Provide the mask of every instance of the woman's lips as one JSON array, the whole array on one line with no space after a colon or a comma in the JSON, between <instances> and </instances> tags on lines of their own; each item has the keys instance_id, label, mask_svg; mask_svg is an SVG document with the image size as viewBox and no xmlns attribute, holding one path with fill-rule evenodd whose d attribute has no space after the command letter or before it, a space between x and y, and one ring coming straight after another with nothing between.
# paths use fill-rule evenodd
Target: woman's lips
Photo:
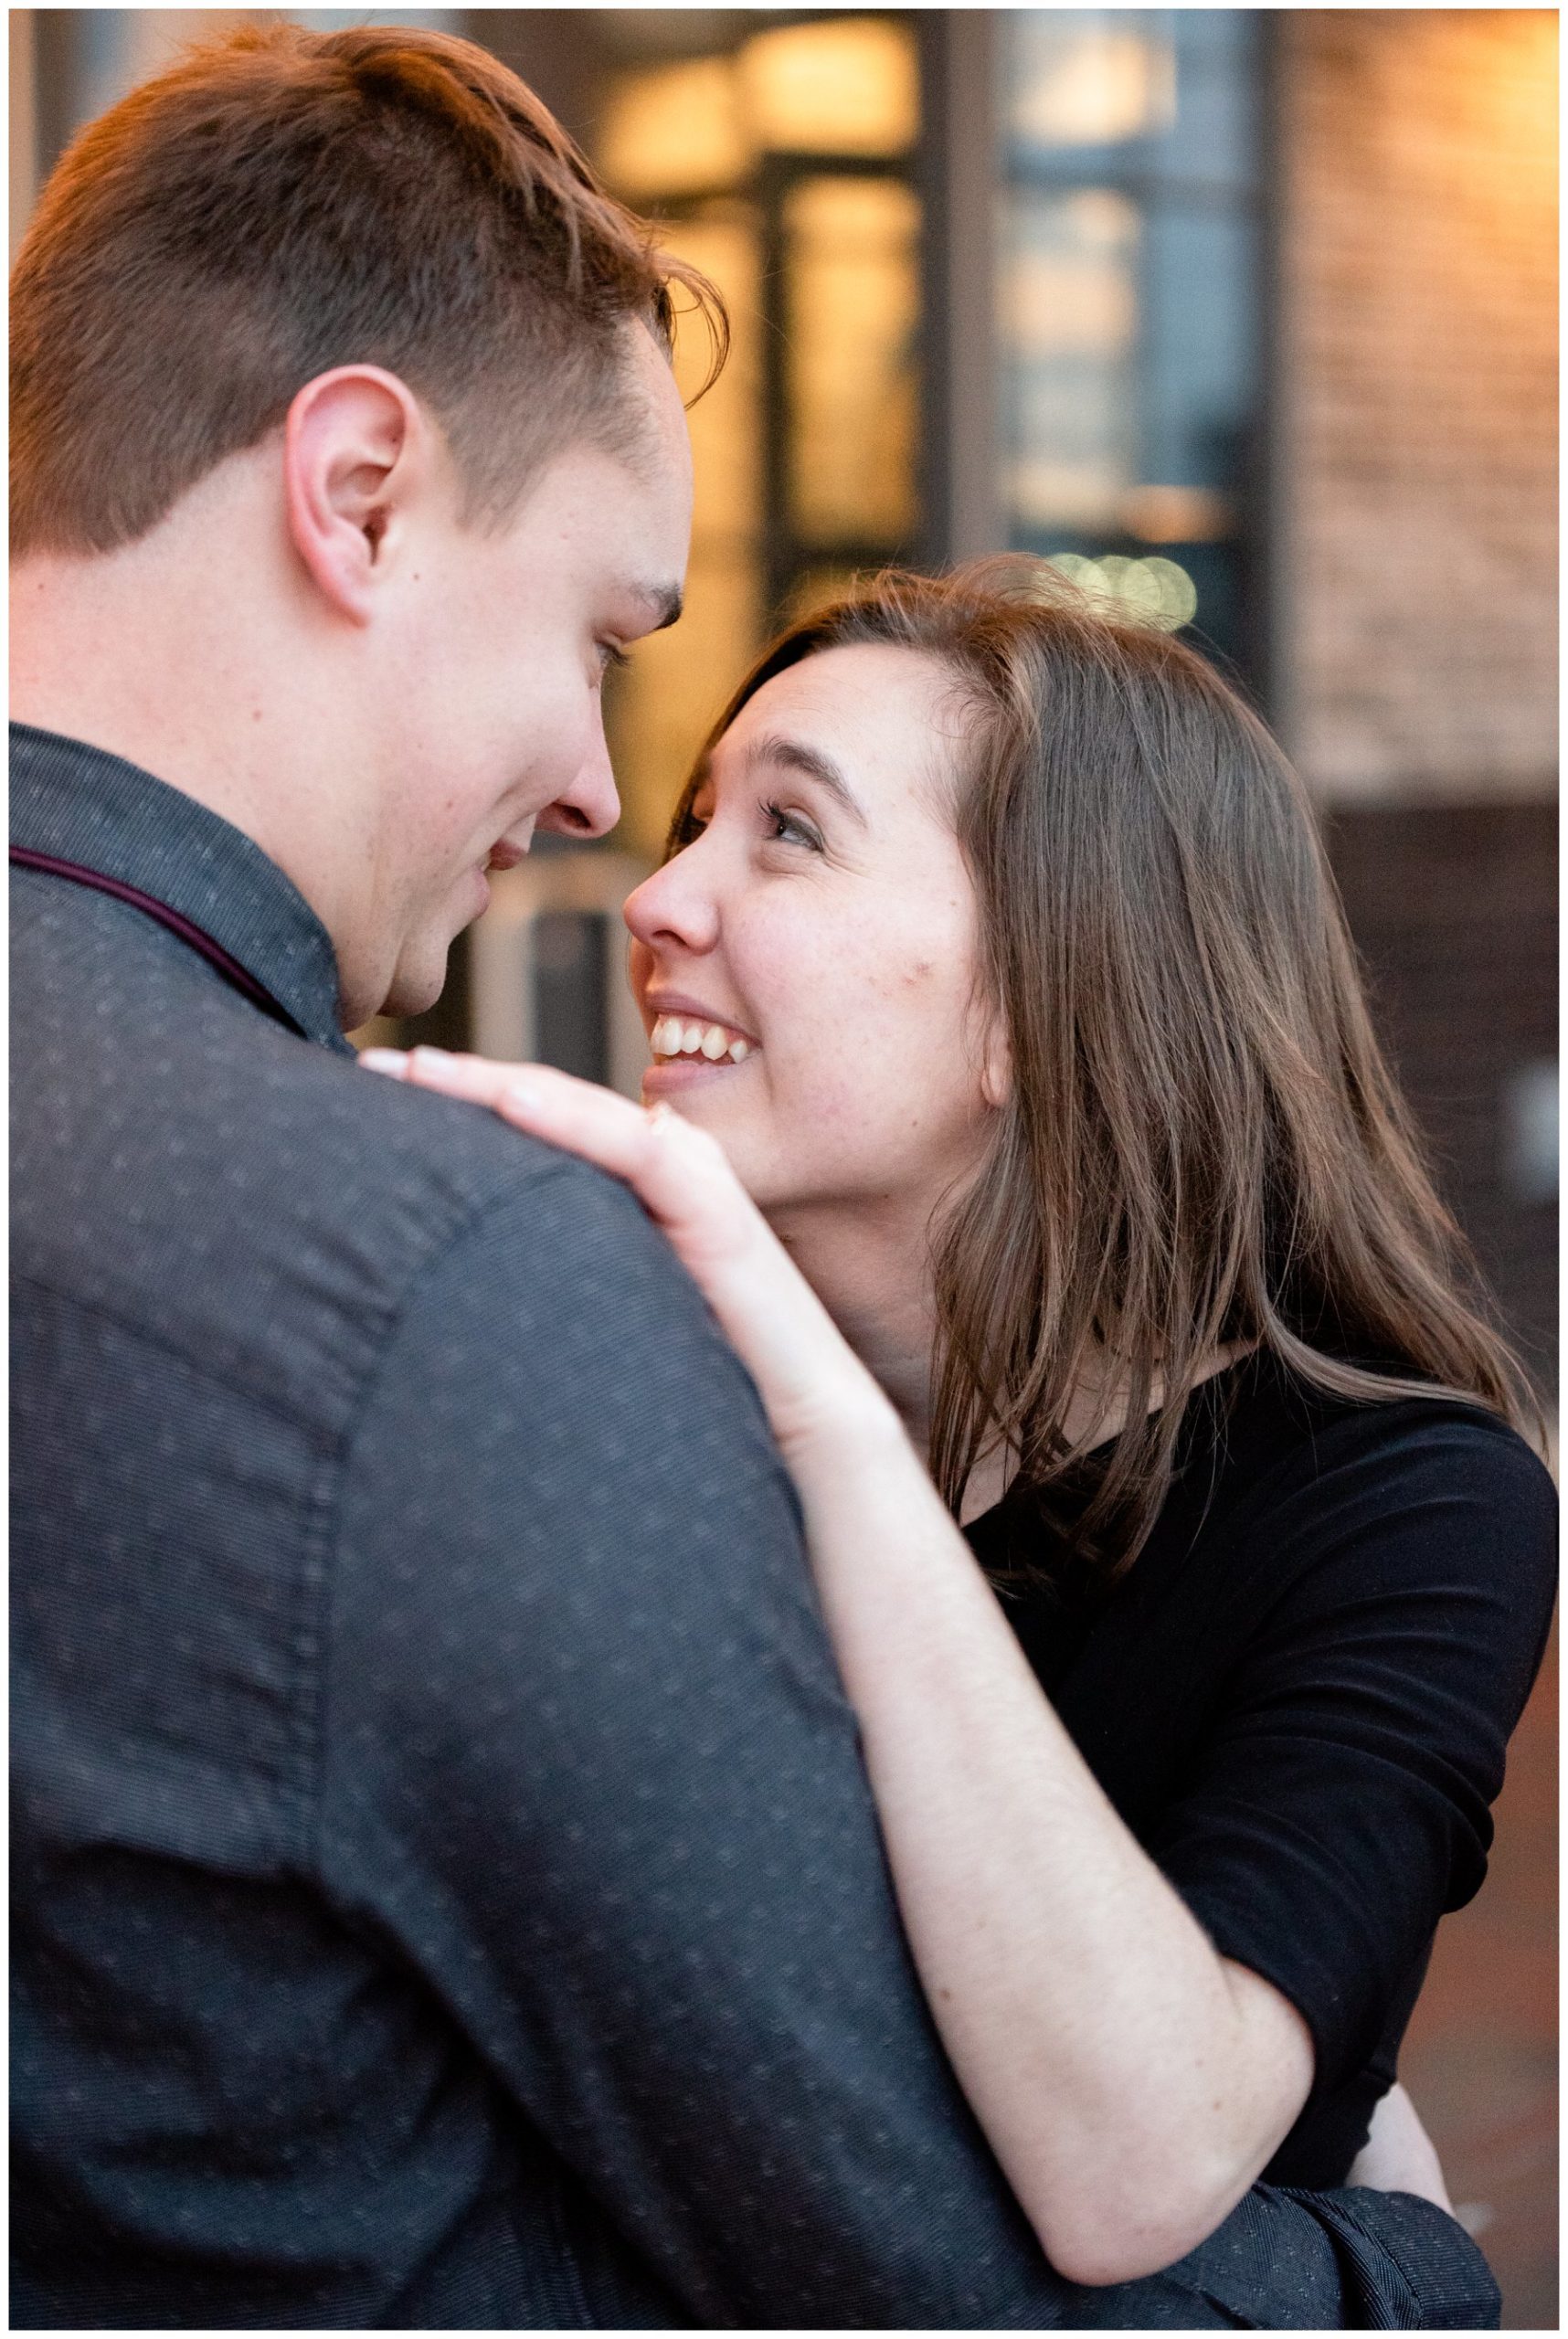
<instances>
[{"instance_id":1,"label":"woman's lips","mask_svg":"<svg viewBox=\"0 0 1568 2339\"><path fill-rule=\"evenodd\" d=\"M727 1057L714 1062L701 1055L682 1055L656 1060L642 1074L642 1090L645 1099L674 1095L699 1084L727 1076L733 1078L745 1071L745 1064L737 1065Z\"/></svg>"}]
</instances>

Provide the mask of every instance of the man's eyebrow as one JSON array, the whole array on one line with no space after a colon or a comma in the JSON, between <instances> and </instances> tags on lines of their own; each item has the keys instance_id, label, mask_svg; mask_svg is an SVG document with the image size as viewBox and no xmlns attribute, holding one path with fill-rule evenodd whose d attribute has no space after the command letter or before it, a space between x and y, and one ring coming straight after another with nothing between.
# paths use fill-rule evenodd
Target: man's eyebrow
<instances>
[{"instance_id":1,"label":"man's eyebrow","mask_svg":"<svg viewBox=\"0 0 1568 2339\"><path fill-rule=\"evenodd\" d=\"M788 767L820 784L861 827L869 827L868 816L837 764L821 750L803 741L782 735L767 735L755 743L747 760L752 765L769 763Z\"/></svg>"}]
</instances>

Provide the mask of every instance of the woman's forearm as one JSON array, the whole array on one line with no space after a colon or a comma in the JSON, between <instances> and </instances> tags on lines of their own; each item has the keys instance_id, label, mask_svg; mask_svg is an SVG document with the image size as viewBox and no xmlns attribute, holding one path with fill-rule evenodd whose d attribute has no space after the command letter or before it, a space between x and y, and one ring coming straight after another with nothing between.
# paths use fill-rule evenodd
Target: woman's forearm
<instances>
[{"instance_id":1,"label":"woman's forearm","mask_svg":"<svg viewBox=\"0 0 1568 2339\"><path fill-rule=\"evenodd\" d=\"M1114 1813L1040 1691L993 1597L881 1391L854 1356L737 1182L715 1141L673 1115L646 1117L622 1098L544 1067L511 1067L422 1052L384 1061L401 1076L493 1105L509 1119L627 1178L687 1265L754 1376L800 1495L824 1609L862 1730L901 1905L925 1985L961 2081L1047 2251L1064 2273L1084 2281L1123 2280L1171 2261L1216 2227L1290 2126L1310 2083L1311 2047L1300 2018L1267 1983L1224 1961Z\"/></svg>"},{"instance_id":2,"label":"woman's forearm","mask_svg":"<svg viewBox=\"0 0 1568 2339\"><path fill-rule=\"evenodd\" d=\"M1115 1813L1042 1693L993 1596L892 1412L849 1388L839 1422L789 1452L830 1632L857 1714L905 1921L927 1994L959 2078L1047 2251L1064 2273L1084 2281L1123 2280L1171 2262L1212 2230L1262 2169L1292 2123L1311 2082L1311 2045L1303 2021L1271 1985L1224 1959Z\"/></svg>"}]
</instances>

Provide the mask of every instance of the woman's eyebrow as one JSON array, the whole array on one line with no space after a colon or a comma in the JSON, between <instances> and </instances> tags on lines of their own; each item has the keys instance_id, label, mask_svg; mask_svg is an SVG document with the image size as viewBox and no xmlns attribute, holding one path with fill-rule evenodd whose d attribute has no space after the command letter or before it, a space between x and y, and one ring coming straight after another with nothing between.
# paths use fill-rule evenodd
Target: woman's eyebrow
<instances>
[{"instance_id":1,"label":"woman's eyebrow","mask_svg":"<svg viewBox=\"0 0 1568 2339\"><path fill-rule=\"evenodd\" d=\"M755 743L747 760L752 767L765 762L783 766L820 784L862 828L870 827L868 816L837 764L827 754L805 742L779 735L767 735Z\"/></svg>"}]
</instances>

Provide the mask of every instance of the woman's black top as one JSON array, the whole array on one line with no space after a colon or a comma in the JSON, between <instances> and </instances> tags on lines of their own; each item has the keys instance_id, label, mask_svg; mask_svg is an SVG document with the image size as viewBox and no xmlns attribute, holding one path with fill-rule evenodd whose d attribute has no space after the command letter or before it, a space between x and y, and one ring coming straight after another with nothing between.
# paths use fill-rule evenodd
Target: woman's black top
<instances>
[{"instance_id":1,"label":"woman's black top","mask_svg":"<svg viewBox=\"0 0 1568 2339\"><path fill-rule=\"evenodd\" d=\"M1310 1390L1270 1358L1252 1356L1202 1386L1192 1400L1177 1448L1177 1475L1147 1545L1112 1590L1067 1552L1028 1492L1014 1491L967 1529L975 1554L992 1573L1029 1569L1033 1585L1002 1593L1009 1618L1054 1708L1116 1808L1225 1955L1267 1978L1297 2006L1312 2031L1317 2066L1309 2101L1265 2175L1269 2181L1318 2187L1340 2183L1390 2083L1440 1914L1469 1900L1482 1882L1506 1747L1542 1656L1555 1580L1554 1490L1547 1472L1518 1434L1485 1411L1427 1399L1355 1404Z\"/></svg>"}]
</instances>

